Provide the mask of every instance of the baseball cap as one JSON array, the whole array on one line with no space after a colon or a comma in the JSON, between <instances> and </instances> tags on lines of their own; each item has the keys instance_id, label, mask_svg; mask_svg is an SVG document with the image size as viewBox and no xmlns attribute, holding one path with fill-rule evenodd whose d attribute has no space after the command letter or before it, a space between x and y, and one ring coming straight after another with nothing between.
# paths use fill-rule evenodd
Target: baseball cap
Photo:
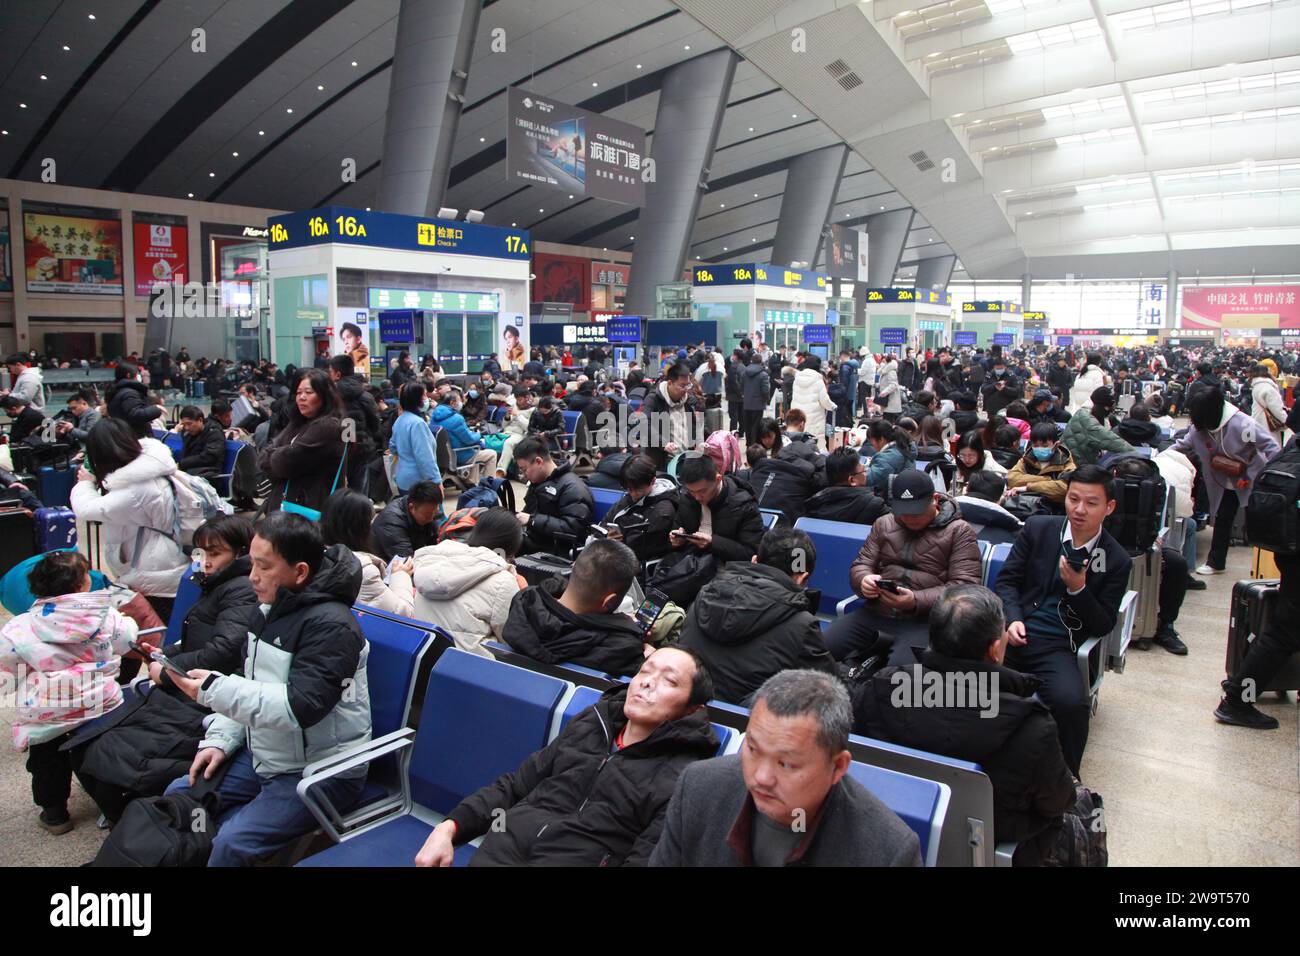
<instances>
[{"instance_id":1,"label":"baseball cap","mask_svg":"<svg viewBox=\"0 0 1300 956\"><path fill-rule=\"evenodd\" d=\"M916 515L925 512L932 502L935 489L932 479L922 471L909 469L896 475L891 483L889 505L893 514Z\"/></svg>"}]
</instances>

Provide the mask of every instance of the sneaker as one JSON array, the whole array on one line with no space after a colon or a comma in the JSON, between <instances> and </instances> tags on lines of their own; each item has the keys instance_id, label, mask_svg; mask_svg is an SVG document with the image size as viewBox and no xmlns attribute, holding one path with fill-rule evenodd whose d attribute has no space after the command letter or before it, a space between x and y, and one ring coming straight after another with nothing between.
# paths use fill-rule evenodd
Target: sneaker
<instances>
[{"instance_id":1,"label":"sneaker","mask_svg":"<svg viewBox=\"0 0 1300 956\"><path fill-rule=\"evenodd\" d=\"M1252 704L1240 701L1236 701L1229 697L1224 697L1214 712L1215 719L1222 723L1256 729L1276 729L1280 726L1278 720L1261 712Z\"/></svg>"},{"instance_id":2,"label":"sneaker","mask_svg":"<svg viewBox=\"0 0 1300 956\"><path fill-rule=\"evenodd\" d=\"M1186 587L1187 590L1199 591L1206 590L1207 586L1207 582L1189 576L1187 580Z\"/></svg>"},{"instance_id":3,"label":"sneaker","mask_svg":"<svg viewBox=\"0 0 1300 956\"><path fill-rule=\"evenodd\" d=\"M1214 568L1207 563L1198 568L1197 569L1196 573L1203 576L1215 575L1224 573L1224 569L1218 569Z\"/></svg>"},{"instance_id":4,"label":"sneaker","mask_svg":"<svg viewBox=\"0 0 1300 956\"><path fill-rule=\"evenodd\" d=\"M38 816L38 825L52 835L60 835L71 831L74 827L69 815L65 809L60 813L52 812L47 809L43 809Z\"/></svg>"},{"instance_id":5,"label":"sneaker","mask_svg":"<svg viewBox=\"0 0 1300 956\"><path fill-rule=\"evenodd\" d=\"M1153 642L1176 656L1185 656L1189 653L1187 646L1180 638L1176 630L1171 625L1163 625L1152 638Z\"/></svg>"}]
</instances>

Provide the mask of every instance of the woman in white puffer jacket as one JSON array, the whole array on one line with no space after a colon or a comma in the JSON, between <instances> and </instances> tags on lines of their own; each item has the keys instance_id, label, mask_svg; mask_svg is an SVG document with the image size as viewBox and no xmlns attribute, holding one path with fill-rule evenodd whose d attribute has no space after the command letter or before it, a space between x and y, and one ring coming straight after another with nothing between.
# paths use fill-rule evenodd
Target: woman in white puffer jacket
<instances>
[{"instance_id":1,"label":"woman in white puffer jacket","mask_svg":"<svg viewBox=\"0 0 1300 956\"><path fill-rule=\"evenodd\" d=\"M1082 409L1092 409L1091 395L1099 387L1110 384L1110 378L1100 368L1100 354L1089 352L1086 357L1086 365L1073 384L1070 389L1068 410L1072 413Z\"/></svg>"},{"instance_id":2,"label":"woman in white puffer jacket","mask_svg":"<svg viewBox=\"0 0 1300 956\"><path fill-rule=\"evenodd\" d=\"M362 571L362 580L356 603L403 617L411 617L413 610L413 589L410 560L396 563L391 568L383 559L372 553L370 530L374 515L373 504L369 497L355 490L346 488L335 491L326 501L320 524L322 536L326 546L338 544L350 549L359 560Z\"/></svg>"},{"instance_id":3,"label":"woman in white puffer jacket","mask_svg":"<svg viewBox=\"0 0 1300 956\"><path fill-rule=\"evenodd\" d=\"M492 508L480 513L467 541L448 539L418 550L414 556L415 618L440 626L452 635L459 649L485 657L494 656L482 645L486 640L500 637L514 597L525 585L514 571L512 563L521 545L522 531L514 514L503 508Z\"/></svg>"},{"instance_id":4,"label":"woman in white puffer jacket","mask_svg":"<svg viewBox=\"0 0 1300 956\"><path fill-rule=\"evenodd\" d=\"M181 575L191 562L175 537L176 499L169 477L179 470L169 449L154 438L137 438L128 424L120 419L104 418L92 427L86 443L86 462L71 493L71 507L78 520L100 522L103 526L102 545L108 572L115 582L142 593L164 621L168 619Z\"/></svg>"},{"instance_id":5,"label":"woman in white puffer jacket","mask_svg":"<svg viewBox=\"0 0 1300 956\"><path fill-rule=\"evenodd\" d=\"M806 417L805 432L815 437L820 452L825 453L827 449L825 412L835 410L836 404L829 398L819 356L809 355L794 376L790 407L804 412Z\"/></svg>"}]
</instances>

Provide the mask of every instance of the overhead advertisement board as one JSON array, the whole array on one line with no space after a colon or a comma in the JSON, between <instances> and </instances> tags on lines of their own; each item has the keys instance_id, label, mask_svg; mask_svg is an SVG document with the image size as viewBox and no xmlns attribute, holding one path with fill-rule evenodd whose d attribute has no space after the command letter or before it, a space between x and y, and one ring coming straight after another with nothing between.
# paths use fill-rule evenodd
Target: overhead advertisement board
<instances>
[{"instance_id":1,"label":"overhead advertisement board","mask_svg":"<svg viewBox=\"0 0 1300 956\"><path fill-rule=\"evenodd\" d=\"M174 281L183 283L187 280L188 268L188 231L186 226L137 221L133 222L133 238L135 277L135 295L147 296L155 284L168 284Z\"/></svg>"},{"instance_id":2,"label":"overhead advertisement board","mask_svg":"<svg viewBox=\"0 0 1300 956\"><path fill-rule=\"evenodd\" d=\"M33 293L119 295L123 292L121 262L121 221L116 219L25 211L23 216L25 240L25 260L27 291Z\"/></svg>"},{"instance_id":3,"label":"overhead advertisement board","mask_svg":"<svg viewBox=\"0 0 1300 956\"><path fill-rule=\"evenodd\" d=\"M368 292L368 304L371 309L381 310L394 309L414 309L444 311L499 312L499 296L494 293L487 293L369 287Z\"/></svg>"},{"instance_id":4,"label":"overhead advertisement board","mask_svg":"<svg viewBox=\"0 0 1300 956\"><path fill-rule=\"evenodd\" d=\"M856 230L836 224L830 224L829 239L824 262L827 273L832 278L854 281L858 279L858 256L859 234Z\"/></svg>"},{"instance_id":5,"label":"overhead advertisement board","mask_svg":"<svg viewBox=\"0 0 1300 956\"><path fill-rule=\"evenodd\" d=\"M1183 286L1182 291L1181 326L1185 329L1234 329L1291 328L1300 327L1300 286L1256 286L1217 287Z\"/></svg>"},{"instance_id":6,"label":"overhead advertisement board","mask_svg":"<svg viewBox=\"0 0 1300 956\"><path fill-rule=\"evenodd\" d=\"M514 185L545 185L578 196L604 199L635 206L643 205L645 189L642 174L646 155L645 132L641 128L515 87L508 90L507 178Z\"/></svg>"}]
</instances>

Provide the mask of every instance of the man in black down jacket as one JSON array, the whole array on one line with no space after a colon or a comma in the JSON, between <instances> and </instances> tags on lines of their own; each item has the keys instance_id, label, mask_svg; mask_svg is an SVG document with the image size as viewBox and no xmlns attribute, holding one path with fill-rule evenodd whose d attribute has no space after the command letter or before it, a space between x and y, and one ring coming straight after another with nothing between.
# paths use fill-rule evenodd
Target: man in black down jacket
<instances>
[{"instance_id":1,"label":"man in black down jacket","mask_svg":"<svg viewBox=\"0 0 1300 956\"><path fill-rule=\"evenodd\" d=\"M816 554L812 539L802 530L778 529L766 532L753 563L730 562L709 582L691 605L678 643L699 653L713 677L717 699L749 707L752 696L768 677L787 669L813 669L836 674L836 665L827 648L804 586L815 568Z\"/></svg>"},{"instance_id":2,"label":"man in black down jacket","mask_svg":"<svg viewBox=\"0 0 1300 956\"><path fill-rule=\"evenodd\" d=\"M617 541L597 540L588 545L576 559L567 583L558 577L522 590L513 598L502 636L515 651L543 663L574 663L627 677L637 673L644 656L644 632L634 619L616 611L641 567L631 549Z\"/></svg>"},{"instance_id":3,"label":"man in black down jacket","mask_svg":"<svg viewBox=\"0 0 1300 956\"><path fill-rule=\"evenodd\" d=\"M135 366L127 362L121 362L115 371L115 382L107 392L107 416L124 420L130 425L137 437L152 437L152 422L163 414L163 409L148 402L148 389L138 379L138 371Z\"/></svg>"},{"instance_id":4,"label":"man in black down jacket","mask_svg":"<svg viewBox=\"0 0 1300 956\"><path fill-rule=\"evenodd\" d=\"M915 649L918 664L885 667L854 692L854 730L860 734L982 765L993 784L996 840L1020 843L1014 861L1019 865L1033 864L1039 856L1032 838L1052 832L1061 815L1074 801L1074 782L1061 751L1054 718L1036 695L1040 680L1002 665L1007 641L1001 601L987 589L977 585L959 585L948 589L930 612L928 649ZM929 686L954 687L954 700L944 695L941 706L922 706L922 692Z\"/></svg>"},{"instance_id":5,"label":"man in black down jacket","mask_svg":"<svg viewBox=\"0 0 1300 956\"><path fill-rule=\"evenodd\" d=\"M603 520L604 525L616 525L618 529L611 529L609 538L627 543L642 563L669 553L668 533L676 526L676 511L679 498L679 487L668 478L658 476L652 459L645 455L632 455L625 459L620 470L620 481L626 492L608 511Z\"/></svg>"},{"instance_id":6,"label":"man in black down jacket","mask_svg":"<svg viewBox=\"0 0 1300 956\"><path fill-rule=\"evenodd\" d=\"M183 437L181 453L177 465L179 469L191 475L210 479L222 473L226 451L224 433L219 423L214 419L205 417L200 409L195 406L185 406L180 412L180 432Z\"/></svg>"},{"instance_id":7,"label":"man in black down jacket","mask_svg":"<svg viewBox=\"0 0 1300 956\"><path fill-rule=\"evenodd\" d=\"M441 485L431 480L423 480L416 483L407 494L394 499L373 521L371 527L371 542L374 554L386 562L397 556L410 559L421 548L435 544L437 540L437 524L442 515L443 490Z\"/></svg>"},{"instance_id":8,"label":"man in black down jacket","mask_svg":"<svg viewBox=\"0 0 1300 956\"><path fill-rule=\"evenodd\" d=\"M972 429L980 427L981 420L977 410L978 400L975 395L968 392L956 392L949 395L954 404L954 410L949 417L953 425L953 434L960 436Z\"/></svg>"},{"instance_id":9,"label":"man in black down jacket","mask_svg":"<svg viewBox=\"0 0 1300 956\"><path fill-rule=\"evenodd\" d=\"M353 372L353 363L350 355L338 355L331 358L328 372L331 379L335 382L344 405L344 417L354 422L354 441L349 451L347 467L349 488L366 491L366 474L371 462L380 446L380 434L381 424L376 403L368 390L368 381L362 376Z\"/></svg>"},{"instance_id":10,"label":"man in black down jacket","mask_svg":"<svg viewBox=\"0 0 1300 956\"><path fill-rule=\"evenodd\" d=\"M809 497L804 513L805 517L870 525L888 510L885 502L866 487L866 468L856 448L843 447L826 456L825 474L829 486Z\"/></svg>"},{"instance_id":11,"label":"man in black down jacket","mask_svg":"<svg viewBox=\"0 0 1300 956\"><path fill-rule=\"evenodd\" d=\"M588 529L594 521L594 504L588 485L571 472L570 465L556 465L543 438L531 435L518 443L513 452L518 473L529 483L523 510L517 515L524 528L523 554L542 552L559 556L566 555L587 536Z\"/></svg>"},{"instance_id":12,"label":"man in black down jacket","mask_svg":"<svg viewBox=\"0 0 1300 956\"><path fill-rule=\"evenodd\" d=\"M708 672L693 653L676 647L664 647L645 659L631 684L609 688L595 705L573 718L553 742L526 759L520 767L464 799L431 834L416 858L416 866L450 866L456 848L479 836L485 837L469 865L621 866L646 864L658 839L667 805L680 773L688 764L714 756L719 744L702 706L712 696ZM495 825L501 815L506 810L503 827Z\"/></svg>"},{"instance_id":13,"label":"man in black down jacket","mask_svg":"<svg viewBox=\"0 0 1300 956\"><path fill-rule=\"evenodd\" d=\"M718 473L715 461L707 455L702 454L683 460L677 476L686 493L680 495L677 516L678 529L689 535L701 535L694 538L671 534L669 540L673 548L693 547L713 555L719 563L729 561L749 561L756 554L764 532L761 513L751 492L730 477Z\"/></svg>"}]
</instances>

